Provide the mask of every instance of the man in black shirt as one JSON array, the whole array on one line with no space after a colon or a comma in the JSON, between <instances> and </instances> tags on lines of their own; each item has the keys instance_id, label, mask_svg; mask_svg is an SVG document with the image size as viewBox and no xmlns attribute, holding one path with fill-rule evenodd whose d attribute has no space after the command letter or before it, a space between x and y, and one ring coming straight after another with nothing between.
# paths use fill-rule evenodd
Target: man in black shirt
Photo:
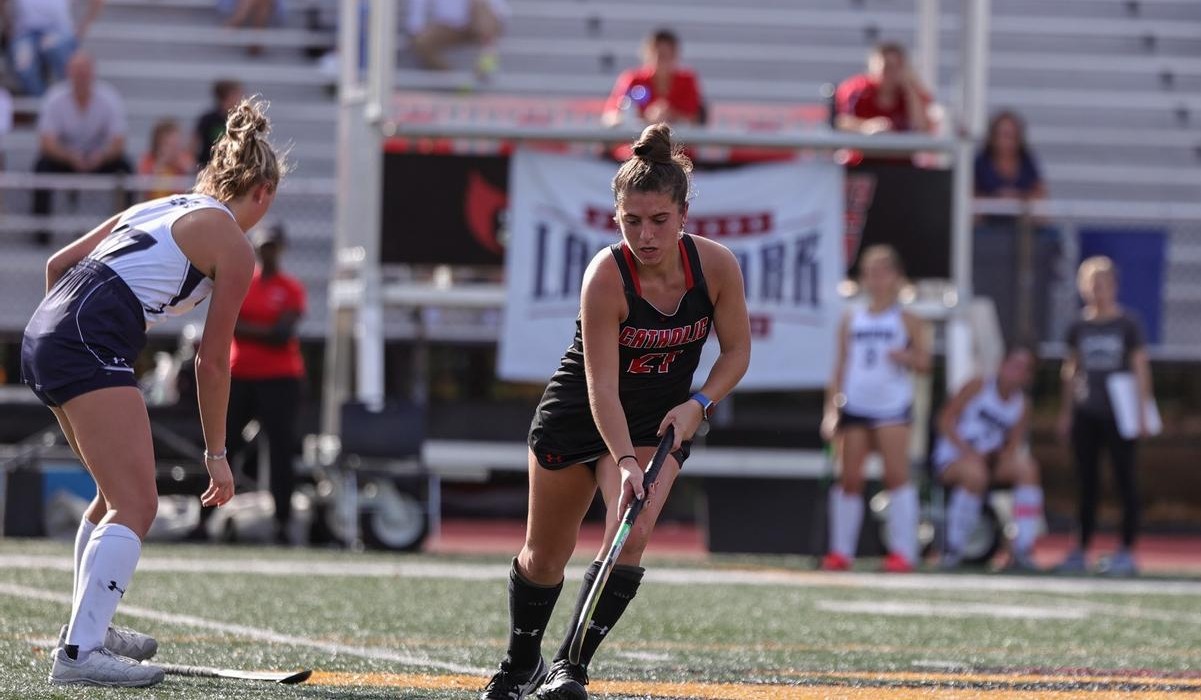
<instances>
[{"instance_id":1,"label":"man in black shirt","mask_svg":"<svg viewBox=\"0 0 1201 700\"><path fill-rule=\"evenodd\" d=\"M194 146L196 150L196 160L198 168L203 168L208 164L213 146L225 132L225 126L228 112L244 98L244 89L242 84L236 80L224 79L214 83L213 92L215 103L213 109L202 115L197 121L194 136Z\"/></svg>"}]
</instances>

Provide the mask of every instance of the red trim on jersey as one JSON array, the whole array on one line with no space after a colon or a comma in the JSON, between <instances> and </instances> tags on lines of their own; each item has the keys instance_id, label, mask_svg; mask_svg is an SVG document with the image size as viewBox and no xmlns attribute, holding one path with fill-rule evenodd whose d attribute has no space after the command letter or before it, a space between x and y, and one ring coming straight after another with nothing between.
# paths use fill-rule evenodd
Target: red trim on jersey
<instances>
[{"instance_id":1,"label":"red trim on jersey","mask_svg":"<svg viewBox=\"0 0 1201 700\"><path fill-rule=\"evenodd\" d=\"M683 238L679 238L678 246L681 256L685 278L686 290L691 290L694 285L694 278L690 260Z\"/></svg>"},{"instance_id":2,"label":"red trim on jersey","mask_svg":"<svg viewBox=\"0 0 1201 700\"><path fill-rule=\"evenodd\" d=\"M641 290L640 283L637 272L636 263L631 250L623 241L621 247L634 288L635 294L641 297Z\"/></svg>"}]
</instances>

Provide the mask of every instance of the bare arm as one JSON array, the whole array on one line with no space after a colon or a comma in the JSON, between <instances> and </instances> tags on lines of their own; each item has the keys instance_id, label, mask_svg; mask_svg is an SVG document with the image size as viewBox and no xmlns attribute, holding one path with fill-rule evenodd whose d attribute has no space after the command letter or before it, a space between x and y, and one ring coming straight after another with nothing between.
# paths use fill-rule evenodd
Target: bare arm
<instances>
[{"instance_id":1,"label":"bare arm","mask_svg":"<svg viewBox=\"0 0 1201 700\"><path fill-rule=\"evenodd\" d=\"M902 313L902 318L910 339L910 344L908 348L892 354L892 359L907 367L912 371L918 373L927 373L931 370L932 360L929 344L929 334L926 322L907 311Z\"/></svg>"},{"instance_id":2,"label":"bare arm","mask_svg":"<svg viewBox=\"0 0 1201 700\"><path fill-rule=\"evenodd\" d=\"M238 314L253 275L254 253L242 230L225 214L212 209L189 213L175 223L172 233L178 245L191 262L214 282L203 334L195 358L197 394L206 453L218 455L217 460L206 457L205 465L210 475L210 487L200 496L203 505L222 505L233 496L233 477L224 455L230 378L230 347Z\"/></svg>"},{"instance_id":3,"label":"bare arm","mask_svg":"<svg viewBox=\"0 0 1201 700\"><path fill-rule=\"evenodd\" d=\"M39 134L39 146L42 153L56 160L69 163L77 169L82 169L82 160L81 155L69 149L61 143L55 135L43 132Z\"/></svg>"},{"instance_id":4,"label":"bare arm","mask_svg":"<svg viewBox=\"0 0 1201 700\"><path fill-rule=\"evenodd\" d=\"M742 274L736 258L729 250L717 244L712 244L717 249L706 266L706 279L716 294L713 316L714 329L718 337L720 353L700 391L715 402L726 397L744 376L748 368L751 352L751 335ZM705 244L698 241L698 246Z\"/></svg>"},{"instance_id":5,"label":"bare arm","mask_svg":"<svg viewBox=\"0 0 1201 700\"><path fill-rule=\"evenodd\" d=\"M938 422L939 434L949 441L963 453L971 453L976 450L958 434L958 422L964 410L973 397L977 395L983 386L981 378L974 378L962 387L943 408L939 413Z\"/></svg>"},{"instance_id":6,"label":"bare arm","mask_svg":"<svg viewBox=\"0 0 1201 700\"><path fill-rule=\"evenodd\" d=\"M1012 455L1023 446L1029 429L1030 417L1030 402L1027 400L1024 406L1022 414L1018 422L1011 430L1002 449L1002 454L1007 456Z\"/></svg>"},{"instance_id":7,"label":"bare arm","mask_svg":"<svg viewBox=\"0 0 1201 700\"><path fill-rule=\"evenodd\" d=\"M81 260L91 253L96 247L115 227L120 215L115 215L93 230L55 253L48 261L46 267L46 294L65 273Z\"/></svg>"},{"instance_id":8,"label":"bare arm","mask_svg":"<svg viewBox=\"0 0 1201 700\"><path fill-rule=\"evenodd\" d=\"M250 340L272 345L285 345L295 336L298 323L301 315L298 311L290 310L282 313L279 319L273 324L254 323L238 319L235 328L234 337L240 340Z\"/></svg>"},{"instance_id":9,"label":"bare arm","mask_svg":"<svg viewBox=\"0 0 1201 700\"><path fill-rule=\"evenodd\" d=\"M76 29L77 39L81 41L85 38L92 25L99 15L104 5L104 0L89 0L84 16L80 21Z\"/></svg>"},{"instance_id":10,"label":"bare arm","mask_svg":"<svg viewBox=\"0 0 1201 700\"><path fill-rule=\"evenodd\" d=\"M123 155L125 148L125 135L115 135L110 140L104 149L89 158L88 166L92 168L96 167L108 161Z\"/></svg>"},{"instance_id":11,"label":"bare arm","mask_svg":"<svg viewBox=\"0 0 1201 700\"><path fill-rule=\"evenodd\" d=\"M619 272L608 251L604 250L594 258L585 275L581 297L581 323L589 404L594 421L614 460L635 453L624 412L619 397L618 384L621 369L619 365L619 326L626 312Z\"/></svg>"},{"instance_id":12,"label":"bare arm","mask_svg":"<svg viewBox=\"0 0 1201 700\"><path fill-rule=\"evenodd\" d=\"M819 431L823 440L829 441L833 439L838 427L839 410L844 399L842 395L842 382L845 372L846 358L848 346L849 317L845 312L840 321L837 332L836 351L834 368L826 390L822 422Z\"/></svg>"}]
</instances>

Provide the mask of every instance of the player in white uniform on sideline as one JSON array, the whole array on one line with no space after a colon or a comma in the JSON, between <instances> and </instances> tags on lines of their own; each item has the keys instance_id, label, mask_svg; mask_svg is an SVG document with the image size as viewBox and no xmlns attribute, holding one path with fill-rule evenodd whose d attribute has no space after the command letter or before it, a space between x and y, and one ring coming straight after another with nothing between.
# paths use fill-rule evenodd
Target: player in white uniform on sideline
<instances>
[{"instance_id":1,"label":"player in white uniform on sideline","mask_svg":"<svg viewBox=\"0 0 1201 700\"><path fill-rule=\"evenodd\" d=\"M233 480L224 450L230 374L229 352L237 316L254 271L255 256L245 235L269 210L285 166L265 137L270 128L263 102L243 101L229 113L226 135L215 146L212 160L199 175L193 193L155 200L129 208L55 254L47 264L47 294L26 327L22 343L21 378L54 413L70 445L96 481L99 493L82 518L75 542L73 605L69 624L61 630L49 678L52 683L132 687L153 685L163 679L163 669L139 662L154 655L158 644L147 635L109 626L119 603L128 588L140 555L141 542L155 518L158 503L152 438L147 410L134 376L133 363L146 342L146 328L168 316L183 314L211 295L204 331L196 356L197 389L210 483L200 499L205 506L222 505L233 496Z\"/></svg>"},{"instance_id":2,"label":"player in white uniform on sideline","mask_svg":"<svg viewBox=\"0 0 1201 700\"><path fill-rule=\"evenodd\" d=\"M1029 349L1015 346L1005 357L995 376L973 379L961 388L942 410L938 421L940 435L932 456L934 467L942 482L951 489L947 510L946 550L942 559L943 568L956 568L961 561L963 548L979 519L984 496L990 484L1013 485L1016 533L1011 546L1011 569L1034 570L1030 555L1042 516L1043 498L1038 466L1025 445L1030 410L1025 391L1031 379L1035 358Z\"/></svg>"},{"instance_id":3,"label":"player in white uniform on sideline","mask_svg":"<svg viewBox=\"0 0 1201 700\"><path fill-rule=\"evenodd\" d=\"M860 257L860 284L868 299L868 306L848 313L840 324L836 365L828 390L821 432L825 440L838 439L837 452L841 459L841 477L829 493L829 550L822 562L823 570L849 570L855 556L864 512L864 465L872 449L880 453L884 464L884 484L891 500L888 515L888 553L883 570L898 573L912 571L918 560L917 533L919 513L918 493L910 481L908 452L913 398L912 372L929 372L931 360L922 321L899 306L898 299L904 275L898 252L888 245L877 245L867 248Z\"/></svg>"}]
</instances>

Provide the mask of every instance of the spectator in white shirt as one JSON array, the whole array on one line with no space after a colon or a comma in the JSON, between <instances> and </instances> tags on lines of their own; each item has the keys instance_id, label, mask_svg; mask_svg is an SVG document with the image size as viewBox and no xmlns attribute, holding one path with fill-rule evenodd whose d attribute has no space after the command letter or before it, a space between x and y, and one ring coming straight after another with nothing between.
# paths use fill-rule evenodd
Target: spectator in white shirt
<instances>
[{"instance_id":1,"label":"spectator in white shirt","mask_svg":"<svg viewBox=\"0 0 1201 700\"><path fill-rule=\"evenodd\" d=\"M424 67L434 70L445 70L450 67L443 54L448 47L463 44L477 44L481 49L476 64L476 73L484 80L497 69L496 44L503 30L503 21L510 11L506 0L410 0L407 24L413 50Z\"/></svg>"},{"instance_id":2,"label":"spectator in white shirt","mask_svg":"<svg viewBox=\"0 0 1201 700\"><path fill-rule=\"evenodd\" d=\"M120 96L112 86L95 78L95 64L90 54L80 51L71 58L67 66L68 80L51 87L43 101L38 122L40 152L34 170L39 173L130 173L132 169L125 155L125 144L127 128L124 106ZM49 215L51 207L50 191L35 189L33 209L35 215Z\"/></svg>"},{"instance_id":3,"label":"spectator in white shirt","mask_svg":"<svg viewBox=\"0 0 1201 700\"><path fill-rule=\"evenodd\" d=\"M103 7L104 0L86 0L86 10L77 24L72 17L72 4L70 0L9 0L5 4L6 20L11 27L10 46L12 64L23 93L37 97L45 93L48 76L51 83L59 81L65 76L67 63L82 41Z\"/></svg>"}]
</instances>

